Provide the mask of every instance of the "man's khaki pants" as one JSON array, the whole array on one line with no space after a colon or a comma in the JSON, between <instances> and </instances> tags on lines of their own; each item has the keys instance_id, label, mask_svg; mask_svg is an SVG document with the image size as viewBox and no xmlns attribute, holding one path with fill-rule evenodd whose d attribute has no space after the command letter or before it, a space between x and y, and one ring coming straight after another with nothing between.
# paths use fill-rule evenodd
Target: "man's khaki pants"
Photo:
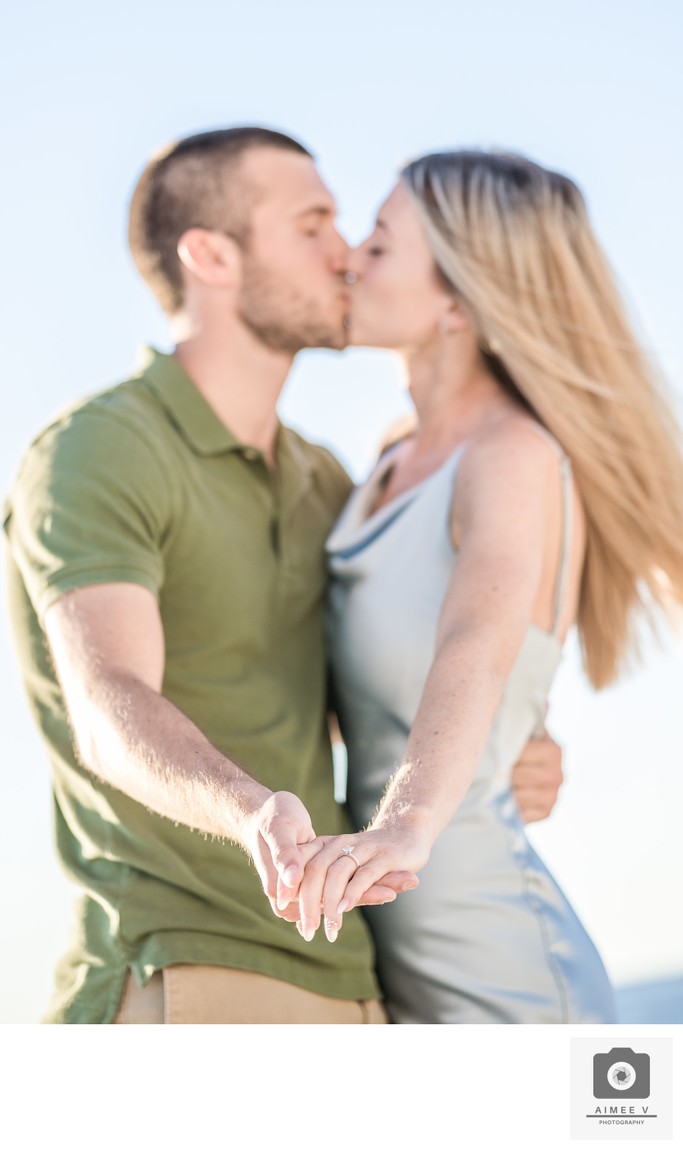
<instances>
[{"instance_id":1,"label":"man's khaki pants","mask_svg":"<svg viewBox=\"0 0 683 1150\"><path fill-rule=\"evenodd\" d=\"M258 973L207 965L173 965L156 972L144 987L140 988L129 971L118 1013L113 1021L119 1024L381 1024L388 1021L381 1005L377 1000L356 1001L327 997Z\"/></svg>"}]
</instances>

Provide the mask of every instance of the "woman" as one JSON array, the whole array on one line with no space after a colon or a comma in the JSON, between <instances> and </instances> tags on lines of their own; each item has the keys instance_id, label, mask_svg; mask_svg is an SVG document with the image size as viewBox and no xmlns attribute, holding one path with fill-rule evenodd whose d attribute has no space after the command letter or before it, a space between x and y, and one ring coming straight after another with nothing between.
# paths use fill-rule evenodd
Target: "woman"
<instances>
[{"instance_id":1,"label":"woman","mask_svg":"<svg viewBox=\"0 0 683 1150\"><path fill-rule=\"evenodd\" d=\"M390 1017L396 1022L608 1023L615 1020L612 992L600 958L572 908L528 842L509 785L510 767L542 719L568 629L577 624L588 677L597 689L613 681L635 639L634 626L649 602L683 601L683 470L674 421L633 338L577 188L569 179L518 156L463 151L426 156L408 165L379 214L375 231L357 255L352 342L395 349L404 359L417 416L414 428L385 451L367 483L355 492L328 544L332 586L330 628L339 717L349 753L349 806L362 834L330 839L308 864L299 899L301 925L309 934L322 912L330 941L364 890L391 869L420 871L419 889L369 913Z\"/></svg>"}]
</instances>

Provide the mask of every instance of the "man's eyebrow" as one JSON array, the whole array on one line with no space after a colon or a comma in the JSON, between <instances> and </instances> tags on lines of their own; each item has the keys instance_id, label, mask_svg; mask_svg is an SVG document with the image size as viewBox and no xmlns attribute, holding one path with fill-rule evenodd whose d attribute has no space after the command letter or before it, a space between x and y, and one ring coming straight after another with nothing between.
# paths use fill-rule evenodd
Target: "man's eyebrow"
<instances>
[{"instance_id":1,"label":"man's eyebrow","mask_svg":"<svg viewBox=\"0 0 683 1150\"><path fill-rule=\"evenodd\" d=\"M311 215L316 215L321 217L328 217L336 214L336 205L317 205L315 206L308 207L297 213L295 218L299 219Z\"/></svg>"}]
</instances>

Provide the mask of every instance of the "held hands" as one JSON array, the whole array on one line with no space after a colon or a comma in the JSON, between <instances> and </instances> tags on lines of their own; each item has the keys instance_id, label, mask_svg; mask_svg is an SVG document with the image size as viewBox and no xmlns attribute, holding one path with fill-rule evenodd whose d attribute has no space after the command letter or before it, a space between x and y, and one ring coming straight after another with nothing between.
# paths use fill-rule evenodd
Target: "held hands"
<instances>
[{"instance_id":1,"label":"held hands","mask_svg":"<svg viewBox=\"0 0 683 1150\"><path fill-rule=\"evenodd\" d=\"M331 861L336 861L343 849L364 838L369 834L316 837L308 812L296 795L282 791L273 793L249 818L244 843L252 857L265 893L275 914L291 922L297 922L303 935L304 924L298 900L303 888L306 912L306 932L312 938L320 920L320 899L317 916L310 913L315 886ZM401 849L399 868L376 865L364 877L363 882L354 886L352 905L376 905L395 900L398 893L418 886L418 880L413 872L405 869L406 851ZM345 862L347 879L356 868L355 860ZM310 922L314 920L316 924L310 934ZM338 886L339 872L333 876ZM318 864L311 870L314 859ZM339 844L336 848L329 848L334 843ZM334 898L330 892L328 902Z\"/></svg>"}]
</instances>

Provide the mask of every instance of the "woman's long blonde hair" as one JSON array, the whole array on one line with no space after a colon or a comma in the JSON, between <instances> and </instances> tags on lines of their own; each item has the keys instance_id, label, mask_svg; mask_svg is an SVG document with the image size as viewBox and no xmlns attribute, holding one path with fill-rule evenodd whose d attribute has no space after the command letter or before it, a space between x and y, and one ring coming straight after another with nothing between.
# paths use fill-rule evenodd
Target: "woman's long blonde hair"
<instances>
[{"instance_id":1,"label":"woman's long blonde hair","mask_svg":"<svg viewBox=\"0 0 683 1150\"><path fill-rule=\"evenodd\" d=\"M683 463L679 430L670 400L634 336L608 264L592 230L581 192L571 180L517 155L496 152L456 151L424 156L407 165L400 175L420 216L438 268L469 313L492 371L522 397L571 458L587 519L587 545L578 612L578 630L587 674L595 687L603 687L615 678L628 653L638 649L637 620L643 614L654 623L653 607L683 602Z\"/></svg>"}]
</instances>

